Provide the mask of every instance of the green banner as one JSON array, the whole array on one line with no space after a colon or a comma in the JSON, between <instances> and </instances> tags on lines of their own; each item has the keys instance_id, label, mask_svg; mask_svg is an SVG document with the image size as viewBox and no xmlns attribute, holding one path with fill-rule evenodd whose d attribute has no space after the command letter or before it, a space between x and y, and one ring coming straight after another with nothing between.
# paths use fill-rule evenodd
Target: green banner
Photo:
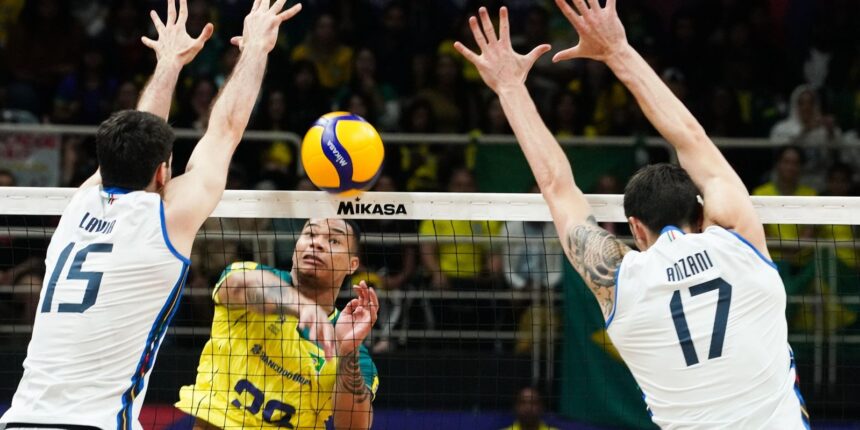
<instances>
[{"instance_id":1,"label":"green banner","mask_svg":"<svg viewBox=\"0 0 860 430\"><path fill-rule=\"evenodd\" d=\"M580 422L616 427L639 429L657 429L650 419L640 390L606 334L602 315L592 294L569 264L565 264L563 287L564 291L564 332L562 350L560 411L564 416Z\"/></svg>"}]
</instances>

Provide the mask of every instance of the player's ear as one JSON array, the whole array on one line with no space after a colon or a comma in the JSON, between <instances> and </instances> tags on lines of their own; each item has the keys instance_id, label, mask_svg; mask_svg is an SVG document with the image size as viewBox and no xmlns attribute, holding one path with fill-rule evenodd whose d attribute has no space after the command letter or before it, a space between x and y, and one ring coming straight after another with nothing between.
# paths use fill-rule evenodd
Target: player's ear
<instances>
[{"instance_id":1,"label":"player's ear","mask_svg":"<svg viewBox=\"0 0 860 430\"><path fill-rule=\"evenodd\" d=\"M156 190L162 190L170 178L170 168L167 162L162 162L157 168L153 180Z\"/></svg>"},{"instance_id":2,"label":"player's ear","mask_svg":"<svg viewBox=\"0 0 860 430\"><path fill-rule=\"evenodd\" d=\"M628 223L636 245L639 250L644 250L648 248L648 238L647 234L646 229L643 223L635 217L631 216L632 217L628 217Z\"/></svg>"},{"instance_id":3,"label":"player's ear","mask_svg":"<svg viewBox=\"0 0 860 430\"><path fill-rule=\"evenodd\" d=\"M358 268L360 264L359 259L357 256L354 256L350 257L350 270L349 274L351 275L355 273Z\"/></svg>"}]
</instances>

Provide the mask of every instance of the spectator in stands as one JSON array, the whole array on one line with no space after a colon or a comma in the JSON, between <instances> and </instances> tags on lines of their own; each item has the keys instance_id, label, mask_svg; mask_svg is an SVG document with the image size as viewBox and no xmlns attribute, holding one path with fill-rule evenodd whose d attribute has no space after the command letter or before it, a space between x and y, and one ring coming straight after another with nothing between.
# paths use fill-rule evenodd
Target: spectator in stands
<instances>
[{"instance_id":1,"label":"spectator in stands","mask_svg":"<svg viewBox=\"0 0 860 430\"><path fill-rule=\"evenodd\" d=\"M837 197L846 196L860 196L857 185L853 182L854 170L850 165L842 163L836 163L827 171L826 187L820 195ZM820 227L817 236L829 242L837 241L856 245L856 240L860 235L855 230L856 226L846 225L829 225ZM843 267L855 270L860 266L860 261L856 247L845 247L836 249L836 256ZM840 287L839 291L843 291Z\"/></svg>"},{"instance_id":2,"label":"spectator in stands","mask_svg":"<svg viewBox=\"0 0 860 430\"><path fill-rule=\"evenodd\" d=\"M779 149L773 171L773 179L753 190L753 195L758 196L813 196L817 194L814 189L806 185L801 184L801 170L805 160L803 151L798 146L786 146ZM802 226L787 224L766 224L765 229L767 238L776 239L786 243L796 242L800 239L809 239L813 237L814 231L810 226ZM787 249L781 252L777 246L771 249L771 255L774 261L780 260L783 255L788 262L794 265L800 264L808 257L808 253L796 253Z\"/></svg>"},{"instance_id":3,"label":"spectator in stands","mask_svg":"<svg viewBox=\"0 0 860 430\"><path fill-rule=\"evenodd\" d=\"M211 107L217 92L217 88L213 80L209 78L202 77L194 80L182 98L181 107L181 112L177 115L176 126L182 128L189 128L197 130L205 130L207 126Z\"/></svg>"},{"instance_id":4,"label":"spectator in stands","mask_svg":"<svg viewBox=\"0 0 860 430\"><path fill-rule=\"evenodd\" d=\"M519 315L515 353L530 353L537 333L545 342L548 337L547 333L559 326L556 315L552 301L544 302L551 296L550 291L558 287L562 279L563 251L552 222L539 222L507 221L504 230L507 237L506 249L502 256L504 275L509 284L514 290L523 291L537 290L538 301L528 300L524 304L526 309ZM540 193L539 187L535 184L530 188L529 193Z\"/></svg>"},{"instance_id":5,"label":"spectator in stands","mask_svg":"<svg viewBox=\"0 0 860 430\"><path fill-rule=\"evenodd\" d=\"M191 77L203 77L212 78L218 75L222 57L222 52L226 49L226 44L220 37L219 32L215 32L191 63L185 67ZM216 14L214 7L208 0L188 0L188 14L186 27L189 34L200 34L208 22L213 22Z\"/></svg>"},{"instance_id":6,"label":"spectator in stands","mask_svg":"<svg viewBox=\"0 0 860 430\"><path fill-rule=\"evenodd\" d=\"M298 160L294 144L286 140L280 139L270 142L260 142L240 148L234 159L246 166L259 166L251 171L251 179L255 189L266 189L270 190L287 189L295 183ZM284 90L274 89L264 96L253 128L257 130L279 132L291 132L301 133L301 130L291 130L289 122L288 102Z\"/></svg>"},{"instance_id":7,"label":"spectator in stands","mask_svg":"<svg viewBox=\"0 0 860 430\"><path fill-rule=\"evenodd\" d=\"M802 175L803 179L812 184L821 187L822 181L821 172L825 171L833 160L832 153L841 140L841 132L833 117L822 113L819 97L815 89L807 85L800 85L792 92L789 108L789 116L775 125L771 131L770 139L776 143L796 145L802 149L806 158L803 168Z\"/></svg>"},{"instance_id":8,"label":"spectator in stands","mask_svg":"<svg viewBox=\"0 0 860 430\"><path fill-rule=\"evenodd\" d=\"M492 94L486 98L480 130L483 134L496 135L511 135L512 131L509 124L506 119L499 99L496 95Z\"/></svg>"},{"instance_id":9,"label":"spectator in stands","mask_svg":"<svg viewBox=\"0 0 860 430\"><path fill-rule=\"evenodd\" d=\"M39 117L48 112L53 93L60 78L74 71L79 60L82 32L72 19L68 18L68 3L58 0L27 1L16 25L10 30L5 55L8 62L8 71L12 80L9 86L9 103L14 107L30 111ZM137 45L141 43L136 39Z\"/></svg>"},{"instance_id":10,"label":"spectator in stands","mask_svg":"<svg viewBox=\"0 0 860 430\"><path fill-rule=\"evenodd\" d=\"M705 108L704 116L702 114L702 124L709 135L717 137L738 137L749 136L747 129L741 118L737 96L731 89L719 86L715 86L710 92Z\"/></svg>"},{"instance_id":11,"label":"spectator in stands","mask_svg":"<svg viewBox=\"0 0 860 430\"><path fill-rule=\"evenodd\" d=\"M4 169L0 169L0 187L12 187L16 186L16 179L13 173L9 170Z\"/></svg>"},{"instance_id":12,"label":"spectator in stands","mask_svg":"<svg viewBox=\"0 0 860 430\"><path fill-rule=\"evenodd\" d=\"M91 125L98 124L109 116L113 107L112 102L118 86L117 79L106 70L103 47L91 41L84 49L79 69L75 72L64 77L61 81L54 97L52 122L62 124L86 124Z\"/></svg>"},{"instance_id":13,"label":"spectator in stands","mask_svg":"<svg viewBox=\"0 0 860 430\"><path fill-rule=\"evenodd\" d=\"M491 246L493 237L499 234L503 223L495 221L442 220L424 220L419 226L419 236L432 239L421 244L420 255L425 273L429 275L431 287L438 290L467 291L493 288L502 273L502 262L497 252ZM439 307L441 311L441 318L436 319L442 324L454 328L474 327L478 324L489 324L496 319L490 316L482 314L487 306L479 306L473 301L449 301ZM447 191L453 193L474 193L477 189L472 172L463 167L454 169L449 177Z\"/></svg>"},{"instance_id":14,"label":"spectator in stands","mask_svg":"<svg viewBox=\"0 0 860 430\"><path fill-rule=\"evenodd\" d=\"M351 80L346 86L342 87L335 96L335 105L345 105L344 100L356 93L364 94L370 99L372 111L377 113L375 123L378 129L387 130L392 130L396 128L399 118L399 104L395 90L392 86L378 79L376 56L371 49L365 47L357 50L354 60L354 67Z\"/></svg>"},{"instance_id":15,"label":"spectator in stands","mask_svg":"<svg viewBox=\"0 0 860 430\"><path fill-rule=\"evenodd\" d=\"M116 94L113 101L112 112L123 110L133 109L137 106L140 88L134 81L129 80L121 83L117 89Z\"/></svg>"},{"instance_id":16,"label":"spectator in stands","mask_svg":"<svg viewBox=\"0 0 860 430\"><path fill-rule=\"evenodd\" d=\"M291 56L294 61L301 60L310 60L317 69L320 86L332 92L350 81L352 67L353 49L343 44L339 39L335 17L327 12L318 16L306 41L295 48Z\"/></svg>"},{"instance_id":17,"label":"spectator in stands","mask_svg":"<svg viewBox=\"0 0 860 430\"><path fill-rule=\"evenodd\" d=\"M407 191L440 191L442 179L440 175L440 150L429 142L417 141L408 145L401 145L396 149L400 150L392 157L395 161L386 164L395 170L388 172L394 175L401 188ZM402 118L402 129L404 133L423 134L436 133L435 114L430 103L423 99L417 98L408 104Z\"/></svg>"},{"instance_id":18,"label":"spectator in stands","mask_svg":"<svg viewBox=\"0 0 860 430\"><path fill-rule=\"evenodd\" d=\"M567 137L582 136L585 131L586 122L584 116L584 103L581 96L569 90L560 92L555 97L552 105L553 110L553 114L550 118L550 126L553 133L558 137L562 138Z\"/></svg>"},{"instance_id":19,"label":"spectator in stands","mask_svg":"<svg viewBox=\"0 0 860 430\"><path fill-rule=\"evenodd\" d=\"M103 37L109 48L106 59L110 61L110 65L120 79L144 80L150 68L151 55L148 48L140 42L140 37L146 34L151 25L151 21L147 10L136 0L119 0L111 3L107 20L106 31Z\"/></svg>"},{"instance_id":20,"label":"spectator in stands","mask_svg":"<svg viewBox=\"0 0 860 430\"><path fill-rule=\"evenodd\" d=\"M458 59L451 55L436 55L435 68L433 75L433 83L430 87L417 92L417 96L427 100L432 106L436 116L437 131L441 133L462 133L467 131L478 124L473 123L477 116L477 105L475 96L472 89L468 87L462 76Z\"/></svg>"},{"instance_id":21,"label":"spectator in stands","mask_svg":"<svg viewBox=\"0 0 860 430\"><path fill-rule=\"evenodd\" d=\"M524 387L517 394L514 405L514 412L517 420L510 426L506 427L500 430L558 430L557 428L549 426L543 421L544 409L544 402L538 389L533 387Z\"/></svg>"},{"instance_id":22,"label":"spectator in stands","mask_svg":"<svg viewBox=\"0 0 860 430\"><path fill-rule=\"evenodd\" d=\"M373 124L376 124L377 115L376 106L371 97L363 92L352 92L349 96L342 100L340 104L333 107L337 110L345 111L353 113L363 118Z\"/></svg>"},{"instance_id":23,"label":"spectator in stands","mask_svg":"<svg viewBox=\"0 0 860 430\"><path fill-rule=\"evenodd\" d=\"M291 69L292 73L285 93L287 104L292 103L287 108L288 122L287 120L288 130L293 131L301 135L312 126L318 117L328 112L330 107L329 94L321 85L317 67L311 61L301 60L293 63Z\"/></svg>"},{"instance_id":24,"label":"spectator in stands","mask_svg":"<svg viewBox=\"0 0 860 430\"><path fill-rule=\"evenodd\" d=\"M409 288L417 268L417 245L408 241L416 236L415 223L411 221L402 221L386 218L369 220L362 224L362 237L366 239L362 247L361 264L349 284L357 284L361 280L366 280L370 286L384 292L397 291ZM403 310L403 299L390 299L383 295L378 322L382 329L378 342L372 348L373 353L389 352L393 347L391 340L391 331L400 320ZM372 191L387 192L398 191L394 179L390 176L382 174Z\"/></svg>"},{"instance_id":25,"label":"spectator in stands","mask_svg":"<svg viewBox=\"0 0 860 430\"><path fill-rule=\"evenodd\" d=\"M412 43L412 31L407 24L406 9L401 1L393 1L388 3L383 11L379 26L372 38L371 45L379 64L385 65L379 69L379 77L381 81L391 83L397 92L403 94L409 89L413 58L415 53L415 47Z\"/></svg>"}]
</instances>

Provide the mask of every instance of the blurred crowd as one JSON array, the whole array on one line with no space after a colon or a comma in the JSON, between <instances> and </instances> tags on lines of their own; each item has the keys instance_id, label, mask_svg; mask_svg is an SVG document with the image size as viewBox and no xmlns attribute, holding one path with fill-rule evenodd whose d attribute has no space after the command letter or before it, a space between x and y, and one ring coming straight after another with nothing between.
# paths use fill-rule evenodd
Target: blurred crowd
<instances>
[{"instance_id":1,"label":"blurred crowd","mask_svg":"<svg viewBox=\"0 0 860 430\"><path fill-rule=\"evenodd\" d=\"M818 189L824 185L824 170L836 161L857 168L859 151L842 149L857 144L860 121L860 31L854 23L860 16L860 3L849 0L711 0L654 2L627 0L618 5L631 44L639 50L704 125L709 134L716 137L768 137L777 142L797 144L807 152L805 170ZM473 45L466 18L482 4L494 9L503 3L511 9L513 40L521 52L548 41L556 51L575 45L578 36L550 0L306 0L303 13L287 24L269 61L266 82L249 129L303 133L319 115L338 109L360 114L382 130L409 133L468 133L505 134L510 132L497 99L483 86L476 71L451 48L455 39ZM155 56L140 42L141 35L155 36L148 10L164 13L164 0L6 0L0 8L0 115L4 122L96 125L115 110L134 108L138 94L152 70ZM537 63L527 82L548 124L558 136L623 136L655 134L632 99L604 65L586 60L552 64L550 52ZM196 60L186 68L177 91L171 122L177 128L206 129L210 106L240 53L228 40L239 33L250 2L241 0L189 0L188 30L194 36L210 21L217 31ZM471 158L461 151L418 144L388 154L386 165L402 190L442 190L448 173L443 166L469 165ZM242 145L235 166L247 186L293 187L297 181L295 148L283 141ZM92 168L91 144L74 140L64 143L62 185L72 185ZM188 149L178 144L179 168Z\"/></svg>"},{"instance_id":2,"label":"blurred crowd","mask_svg":"<svg viewBox=\"0 0 860 430\"><path fill-rule=\"evenodd\" d=\"M782 148L764 157L774 167L761 174L740 172L755 195L856 195L860 155L860 4L851 0L623 0L617 4L630 41L693 112L711 136L769 138ZM383 131L409 133L510 134L499 102L481 82L476 70L456 54L451 44L458 39L474 49L466 18L484 4L493 10L503 4L511 9L513 40L521 53L541 43L552 43L553 52L575 45L578 36L550 0L305 0L303 13L286 24L270 58L264 87L249 129L303 133L319 115L335 110L347 110L366 118ZM140 41L141 35L155 36L148 12L151 8L164 17L165 0L7 0L0 3L0 122L96 125L116 110L132 109L154 65L154 56ZM561 281L561 253L554 245L530 246L524 238L553 238L554 232L548 224L441 221L395 225L382 221L366 225L371 235L434 236L506 236L503 250L472 243L428 243L405 246L368 246L364 271L385 288L483 289L496 287L519 289L555 287ZM646 136L655 134L633 99L604 65L589 60L552 64L550 52L535 65L527 83L548 125L557 136ZM208 21L215 24L216 33L180 79L170 121L176 128L205 129L211 104L241 54L228 40L239 33L249 0L189 0L188 31L196 36ZM386 169L377 190L478 192L471 170L475 159L466 148L417 142L387 152ZM285 140L243 144L235 157L228 188L267 189L313 189L299 174L296 148ZM92 141L70 135L62 141L60 186L75 186L96 169ZM205 288L228 260L254 256L248 249L221 241L217 252L203 240L194 249L207 249L189 283ZM493 317L475 312L475 304L453 303L441 314L435 304L419 300L425 326L454 321L459 328ZM0 262L0 285L40 285L38 264L19 252ZM769 237L788 242L812 237L856 241L853 229L769 226ZM526 326L554 324L546 307L511 302L507 305ZM280 264L289 265L290 235L301 227L291 220L277 220L268 226L285 235L272 251ZM811 258L800 252L785 252L786 276L796 276L799 293ZM624 178L605 175L597 181L597 193L620 193ZM839 250L839 262L855 275L859 261L854 248ZM178 140L174 169L181 170L194 143ZM397 322L412 302L393 302L384 318ZM15 171L0 171L0 186L15 184ZM0 237L0 249L12 249L13 239ZM524 333L517 348L527 352L529 333ZM623 236L625 225L604 226ZM237 229L222 222L210 229ZM198 315L211 305L201 300ZM21 321L33 320L25 311Z\"/></svg>"}]
</instances>

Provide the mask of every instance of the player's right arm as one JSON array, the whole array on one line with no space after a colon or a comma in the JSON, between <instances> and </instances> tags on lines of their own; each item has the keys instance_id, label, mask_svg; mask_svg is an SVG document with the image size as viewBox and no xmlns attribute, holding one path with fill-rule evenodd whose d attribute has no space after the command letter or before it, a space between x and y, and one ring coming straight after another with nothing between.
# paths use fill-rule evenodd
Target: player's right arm
<instances>
[{"instance_id":1,"label":"player's right arm","mask_svg":"<svg viewBox=\"0 0 860 430\"><path fill-rule=\"evenodd\" d=\"M549 50L549 45L541 45L526 55L519 55L511 48L507 9L500 9L500 30L498 38L486 9L479 8L483 31L475 17L470 18L470 26L482 54L477 55L458 41L454 47L476 66L483 80L499 97L505 114L515 134L550 210L567 257L595 296L605 319L609 319L615 303L615 277L624 255L630 249L608 232L598 226L585 195L576 185L570 164L564 152L541 118L525 85L526 75L538 57Z\"/></svg>"},{"instance_id":2,"label":"player's right arm","mask_svg":"<svg viewBox=\"0 0 860 430\"><path fill-rule=\"evenodd\" d=\"M237 262L232 264L222 273L221 278L215 288L214 297L217 304L234 309L243 309L262 314L289 315L298 318L298 329L309 328L309 340L318 342L323 348L327 358L333 356L334 348L334 329L325 311L313 301L303 295L287 281L274 271L251 262Z\"/></svg>"},{"instance_id":3,"label":"player's right arm","mask_svg":"<svg viewBox=\"0 0 860 430\"><path fill-rule=\"evenodd\" d=\"M286 0L278 0L269 8L269 0L255 0L251 9L244 22L240 57L230 77L214 103L206 132L193 151L184 174L169 182L164 193L168 231L174 242L174 246L181 252L188 255L197 231L219 202L225 188L229 163L247 125L263 79L268 54L275 46L280 24L297 14L301 8L300 3L281 13Z\"/></svg>"},{"instance_id":4,"label":"player's right arm","mask_svg":"<svg viewBox=\"0 0 860 430\"><path fill-rule=\"evenodd\" d=\"M602 9L596 2L591 2L591 8L582 0L572 0L577 10L573 9L567 0L555 0L558 6L578 32L581 41L577 46L555 54L554 61L576 58L588 58L605 62L636 98L645 115L660 133L676 150L680 164L689 174L701 193L704 201L704 226L716 225L735 230L753 244L758 250L767 255L764 230L751 202L746 188L739 177L707 135L704 129L683 104L671 91L641 56L628 44L625 33L615 7L615 0L608 0Z\"/></svg>"}]
</instances>

